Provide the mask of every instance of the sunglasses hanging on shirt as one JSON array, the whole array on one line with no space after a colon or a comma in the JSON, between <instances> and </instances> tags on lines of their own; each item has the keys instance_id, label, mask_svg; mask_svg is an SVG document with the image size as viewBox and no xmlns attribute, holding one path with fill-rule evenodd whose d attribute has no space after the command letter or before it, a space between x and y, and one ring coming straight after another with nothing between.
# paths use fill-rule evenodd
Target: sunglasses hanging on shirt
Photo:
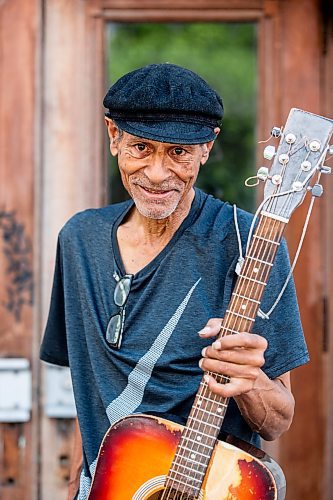
<instances>
[{"instance_id":1,"label":"sunglasses hanging on shirt","mask_svg":"<svg viewBox=\"0 0 333 500\"><path fill-rule=\"evenodd\" d=\"M109 321L106 332L106 339L110 346L119 349L121 345L122 337L124 328L125 316L125 308L128 297L130 291L133 275L127 274L120 278L116 274L114 278L118 279L114 292L114 303L120 308L118 313L112 316Z\"/></svg>"}]
</instances>

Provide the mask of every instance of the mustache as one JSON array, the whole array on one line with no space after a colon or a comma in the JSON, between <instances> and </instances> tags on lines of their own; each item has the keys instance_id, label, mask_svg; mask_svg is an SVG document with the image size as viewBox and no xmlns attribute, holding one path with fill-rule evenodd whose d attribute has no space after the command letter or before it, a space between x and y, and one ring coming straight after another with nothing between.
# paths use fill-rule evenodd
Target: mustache
<instances>
[{"instance_id":1,"label":"mustache","mask_svg":"<svg viewBox=\"0 0 333 500\"><path fill-rule=\"evenodd\" d=\"M141 174L140 176L133 175L131 179L132 183L138 185L143 188L154 191L154 190L159 191L166 191L175 190L180 191L182 184L181 182L171 178L170 179L166 179L161 183L156 184L151 182L147 176Z\"/></svg>"}]
</instances>

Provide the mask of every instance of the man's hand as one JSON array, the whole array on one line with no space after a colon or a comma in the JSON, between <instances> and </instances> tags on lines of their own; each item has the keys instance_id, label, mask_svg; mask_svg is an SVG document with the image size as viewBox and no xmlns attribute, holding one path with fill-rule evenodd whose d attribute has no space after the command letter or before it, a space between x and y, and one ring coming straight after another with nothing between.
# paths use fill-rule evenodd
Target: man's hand
<instances>
[{"instance_id":1,"label":"man's hand","mask_svg":"<svg viewBox=\"0 0 333 500\"><path fill-rule=\"evenodd\" d=\"M260 368L265 364L264 353L267 347L267 340L258 335L247 333L238 333L221 338L202 351L202 358L199 363L201 368L206 371L210 371L230 377L230 382L226 384L218 384L213 377L207 376L207 380L211 391L223 397L233 397L248 392L254 388L257 379L260 374ZM202 336L206 338L215 336L219 333L222 319L217 318L209 320L205 328L198 333Z\"/></svg>"},{"instance_id":2,"label":"man's hand","mask_svg":"<svg viewBox=\"0 0 333 500\"><path fill-rule=\"evenodd\" d=\"M218 339L210 346L205 348L202 353L203 357L198 365L205 371L209 371L230 377L230 382L225 384L217 383L213 376L206 375L209 388L212 392L223 397L234 397L237 404L244 418L253 430L257 432L267 440L275 439L288 429L292 420L294 409L294 399L291 392L289 371L272 380L260 369L265 363L264 355L267 345L266 339L256 334L244 333L238 333ZM214 318L209 320L207 324L198 334L203 338L210 338L218 335L221 327L222 318Z\"/></svg>"}]
</instances>

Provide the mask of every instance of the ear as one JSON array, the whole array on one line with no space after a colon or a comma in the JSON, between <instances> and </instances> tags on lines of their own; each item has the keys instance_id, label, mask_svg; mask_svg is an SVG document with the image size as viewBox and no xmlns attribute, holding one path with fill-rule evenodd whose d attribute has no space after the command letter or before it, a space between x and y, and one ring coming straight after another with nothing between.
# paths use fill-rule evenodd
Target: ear
<instances>
[{"instance_id":1,"label":"ear","mask_svg":"<svg viewBox=\"0 0 333 500\"><path fill-rule=\"evenodd\" d=\"M210 152L213 146L216 139L202 145L203 147L203 155L200 163L203 165L206 163L209 157ZM219 134L220 130L221 129L217 127L214 130L215 135L216 133L216 137Z\"/></svg>"},{"instance_id":2,"label":"ear","mask_svg":"<svg viewBox=\"0 0 333 500\"><path fill-rule=\"evenodd\" d=\"M111 119L107 117L105 117L105 123L107 128L108 134L110 141L110 151L113 156L117 156L118 152L118 146L120 137L119 130L115 122Z\"/></svg>"}]
</instances>

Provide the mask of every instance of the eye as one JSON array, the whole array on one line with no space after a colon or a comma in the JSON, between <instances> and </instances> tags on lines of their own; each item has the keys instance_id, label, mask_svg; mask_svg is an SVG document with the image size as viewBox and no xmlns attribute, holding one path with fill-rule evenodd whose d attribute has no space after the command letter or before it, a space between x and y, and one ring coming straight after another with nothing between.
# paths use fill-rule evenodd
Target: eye
<instances>
[{"instance_id":1,"label":"eye","mask_svg":"<svg viewBox=\"0 0 333 500\"><path fill-rule=\"evenodd\" d=\"M146 146L144 143L137 143L139 144L135 144L134 146L137 150L141 152L145 151L147 147Z\"/></svg>"},{"instance_id":2,"label":"eye","mask_svg":"<svg viewBox=\"0 0 333 500\"><path fill-rule=\"evenodd\" d=\"M182 147L176 146L178 147L173 148L173 154L177 155L175 156L180 156L186 153L186 152Z\"/></svg>"}]
</instances>

